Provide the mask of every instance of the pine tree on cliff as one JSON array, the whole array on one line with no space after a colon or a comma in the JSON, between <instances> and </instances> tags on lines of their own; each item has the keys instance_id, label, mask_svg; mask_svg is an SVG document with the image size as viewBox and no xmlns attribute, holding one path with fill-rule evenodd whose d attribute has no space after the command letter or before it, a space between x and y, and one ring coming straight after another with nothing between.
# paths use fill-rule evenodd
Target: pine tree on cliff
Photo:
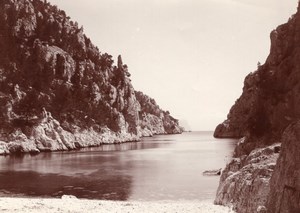
<instances>
[{"instance_id":1,"label":"pine tree on cliff","mask_svg":"<svg viewBox=\"0 0 300 213\"><path fill-rule=\"evenodd\" d=\"M115 66L112 56L107 53L101 53L98 49L83 32L83 27L79 28L78 23L71 20L64 11L60 10L46 1L38 0L0 0L0 90L0 118L3 118L0 127L0 132L6 132L7 136L0 139L5 144L0 146L0 153L13 153L15 149L23 152L65 150L105 143L132 141L139 140L143 134L138 114L142 111L129 77L128 67L123 62L120 55ZM37 119L32 123L28 124L26 117L39 117L43 108L52 115L52 120ZM152 123L147 123L142 128L147 128ZM181 133L179 127L175 125L177 132ZM161 132L168 133L163 126ZM168 123L174 122L170 116ZM150 116L157 116L150 113L144 112Z\"/></svg>"}]
</instances>

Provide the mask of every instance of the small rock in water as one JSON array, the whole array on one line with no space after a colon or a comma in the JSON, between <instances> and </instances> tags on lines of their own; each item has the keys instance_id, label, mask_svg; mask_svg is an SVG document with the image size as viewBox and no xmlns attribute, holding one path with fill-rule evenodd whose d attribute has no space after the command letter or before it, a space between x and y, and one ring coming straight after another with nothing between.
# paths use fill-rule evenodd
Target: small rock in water
<instances>
[{"instance_id":1,"label":"small rock in water","mask_svg":"<svg viewBox=\"0 0 300 213\"><path fill-rule=\"evenodd\" d=\"M210 176L217 175L221 175L221 168L217 170L208 170L203 172L203 175Z\"/></svg>"}]
</instances>

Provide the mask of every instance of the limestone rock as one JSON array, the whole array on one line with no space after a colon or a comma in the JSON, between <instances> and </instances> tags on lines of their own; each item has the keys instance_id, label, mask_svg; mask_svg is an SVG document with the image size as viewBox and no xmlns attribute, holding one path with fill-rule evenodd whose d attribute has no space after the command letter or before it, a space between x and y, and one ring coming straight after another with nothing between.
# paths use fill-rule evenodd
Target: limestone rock
<instances>
[{"instance_id":1,"label":"limestone rock","mask_svg":"<svg viewBox=\"0 0 300 213\"><path fill-rule=\"evenodd\" d=\"M0 141L0 155L5 155L10 153L10 151L9 150L6 142Z\"/></svg>"},{"instance_id":2,"label":"limestone rock","mask_svg":"<svg viewBox=\"0 0 300 213\"><path fill-rule=\"evenodd\" d=\"M147 136L151 136L155 134L179 134L183 132L183 128L179 126L179 124L178 120L172 117L168 111L164 111L156 104L155 100L146 95L141 92L135 92L136 96L141 106L141 110L139 114L140 124L142 132L142 135Z\"/></svg>"},{"instance_id":3,"label":"limestone rock","mask_svg":"<svg viewBox=\"0 0 300 213\"><path fill-rule=\"evenodd\" d=\"M282 146L281 153L279 158L273 175L271 179L271 188L268 199L267 208L268 212L273 213L300 212L300 199L299 201L300 193L300 142L299 144L300 136L300 122L291 125L287 128L283 134L282 142Z\"/></svg>"},{"instance_id":4,"label":"limestone rock","mask_svg":"<svg viewBox=\"0 0 300 213\"><path fill-rule=\"evenodd\" d=\"M275 153L275 147L279 147L279 143L268 147L254 150L247 156L245 155L238 158L233 158L231 162L226 167L221 176L221 181L217 193L215 204L225 205L234 207L232 208L240 213L256 212L257 208L266 204L267 197L269 193L270 187L269 181L276 164L276 161L279 155L278 153Z\"/></svg>"},{"instance_id":5,"label":"limestone rock","mask_svg":"<svg viewBox=\"0 0 300 213\"><path fill-rule=\"evenodd\" d=\"M153 117L152 121L141 121L141 116L143 109L129 78L128 66L123 63L120 55L115 66L112 56L99 50L84 33L83 27L78 28L78 23L71 20L65 12L45 1L19 0L2 0L0 4L0 71L0 116L1 120L0 127L0 154L47 151L68 150L89 146L96 146L106 143L117 143L129 141L138 141L144 135L175 133L181 132L178 122L159 108L154 102L150 106L156 110L147 112L148 118ZM155 127L156 123L160 127Z\"/></svg>"},{"instance_id":6,"label":"limestone rock","mask_svg":"<svg viewBox=\"0 0 300 213\"><path fill-rule=\"evenodd\" d=\"M282 131L292 122L300 118L300 112L296 105L300 103L298 98L299 94L299 64L300 50L298 46L300 32L299 30L300 20L299 11L297 14L291 17L288 23L281 25L271 33L271 48L270 53L266 61L263 65L258 66L257 70L246 77L244 84L243 92L241 96L232 107L224 124L217 127L215 134L216 137L226 137L229 135L235 137L242 137L249 133L253 137L269 137L269 140L279 138Z\"/></svg>"},{"instance_id":7,"label":"limestone rock","mask_svg":"<svg viewBox=\"0 0 300 213\"><path fill-rule=\"evenodd\" d=\"M165 134L165 130L164 128L163 121L155 115L145 113L143 114L142 114L140 122L142 136L148 136L146 137L152 136L156 134Z\"/></svg>"},{"instance_id":8,"label":"limestone rock","mask_svg":"<svg viewBox=\"0 0 300 213\"><path fill-rule=\"evenodd\" d=\"M260 210L274 213L279 212L300 212L300 206L299 198L300 194L299 182L300 178L299 173L299 150L300 108L298 107L300 103L300 50L299 46L300 42L300 2L297 13L291 17L287 23L279 26L271 33L271 46L270 53L266 61L263 65L259 64L257 70L246 77L242 94L231 109L225 122L217 127L215 133L215 137L244 137L237 145L235 149L234 156L236 160L228 164L221 178L217 196L216 203L228 205L230 202L238 212L255 212L259 206L265 206L265 209ZM276 147L270 151L269 147L279 142L282 143L282 148ZM275 157L280 155L276 164ZM258 149L264 151L257 152ZM263 174L263 179L259 176ZM271 182L269 182L271 176Z\"/></svg>"}]
</instances>

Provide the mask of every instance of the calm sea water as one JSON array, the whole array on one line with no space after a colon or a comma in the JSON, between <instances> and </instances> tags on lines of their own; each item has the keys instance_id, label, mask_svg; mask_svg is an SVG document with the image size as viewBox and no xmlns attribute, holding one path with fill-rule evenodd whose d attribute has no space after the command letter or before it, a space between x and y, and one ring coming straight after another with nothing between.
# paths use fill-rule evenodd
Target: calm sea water
<instances>
[{"instance_id":1,"label":"calm sea water","mask_svg":"<svg viewBox=\"0 0 300 213\"><path fill-rule=\"evenodd\" d=\"M202 172L206 170L224 168L232 153L236 140L230 139L214 139L211 132L192 132L179 135L167 135L144 138L142 142L111 145L104 145L100 147L83 149L78 151L45 153L33 156L29 155L17 156L0 156L0 195L5 196L22 196L59 197L65 194L74 195L80 198L117 200L200 200L213 199L218 186L219 176L203 176Z\"/></svg>"}]
</instances>

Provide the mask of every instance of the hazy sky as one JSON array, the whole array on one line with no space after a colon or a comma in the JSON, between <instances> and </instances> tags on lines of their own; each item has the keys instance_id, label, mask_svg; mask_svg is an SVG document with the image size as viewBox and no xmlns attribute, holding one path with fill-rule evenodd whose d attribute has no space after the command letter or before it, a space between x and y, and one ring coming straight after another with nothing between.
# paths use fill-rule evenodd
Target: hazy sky
<instances>
[{"instance_id":1,"label":"hazy sky","mask_svg":"<svg viewBox=\"0 0 300 213\"><path fill-rule=\"evenodd\" d=\"M84 26L84 31L94 44L98 46L101 52L107 52L114 56L115 62L118 55L122 54L123 62L128 65L133 85L136 90L142 91L155 99L162 108L170 111L173 116L187 121L193 130L214 130L215 126L226 118L230 108L241 93L245 76L256 69L258 60L263 64L269 52L270 44L269 33L278 26L286 22L290 16L296 12L298 0L159 0L47 0L61 7L75 21Z\"/></svg>"}]
</instances>

